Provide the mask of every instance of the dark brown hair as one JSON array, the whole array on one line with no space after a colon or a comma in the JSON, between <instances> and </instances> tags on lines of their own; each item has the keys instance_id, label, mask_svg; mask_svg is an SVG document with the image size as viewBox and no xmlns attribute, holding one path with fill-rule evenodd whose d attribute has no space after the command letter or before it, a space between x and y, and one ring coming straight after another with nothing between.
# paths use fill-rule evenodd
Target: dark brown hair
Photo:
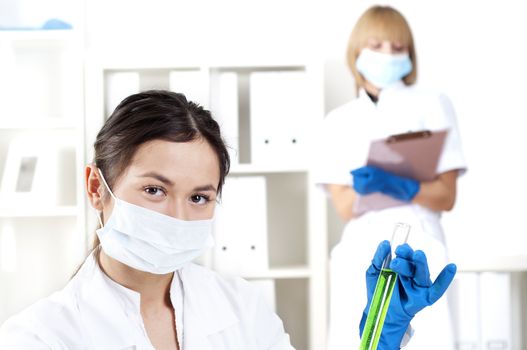
<instances>
[{"instance_id":1,"label":"dark brown hair","mask_svg":"<svg viewBox=\"0 0 527 350\"><path fill-rule=\"evenodd\" d=\"M229 154L221 135L219 125L212 117L210 112L197 104L187 100L183 94L161 90L151 90L132 95L124 99L115 109L98 133L94 146L95 151L94 162L104 175L111 190L115 183L128 167L140 145L152 140L164 140L174 142L188 142L201 138L207 141L217 155L220 168L220 176L217 193L221 195L221 189L230 166ZM99 243L95 236L94 247Z\"/></svg>"}]
</instances>

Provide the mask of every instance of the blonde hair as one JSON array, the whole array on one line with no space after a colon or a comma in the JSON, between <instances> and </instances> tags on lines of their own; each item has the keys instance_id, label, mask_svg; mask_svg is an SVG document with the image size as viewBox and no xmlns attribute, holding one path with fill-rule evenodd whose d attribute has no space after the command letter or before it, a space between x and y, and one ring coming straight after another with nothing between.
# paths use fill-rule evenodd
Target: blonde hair
<instances>
[{"instance_id":1,"label":"blonde hair","mask_svg":"<svg viewBox=\"0 0 527 350\"><path fill-rule=\"evenodd\" d=\"M373 38L382 41L387 40L393 42L398 42L408 48L409 56L413 66L412 71L402 79L406 85L414 84L417 77L417 61L412 33L408 23L401 13L392 7L386 6L374 6L370 8L360 17L352 31L349 39L347 51L347 59L348 65L355 79L357 90L364 86L364 79L360 73L356 70L356 60L362 49L368 46L368 39Z\"/></svg>"}]
</instances>

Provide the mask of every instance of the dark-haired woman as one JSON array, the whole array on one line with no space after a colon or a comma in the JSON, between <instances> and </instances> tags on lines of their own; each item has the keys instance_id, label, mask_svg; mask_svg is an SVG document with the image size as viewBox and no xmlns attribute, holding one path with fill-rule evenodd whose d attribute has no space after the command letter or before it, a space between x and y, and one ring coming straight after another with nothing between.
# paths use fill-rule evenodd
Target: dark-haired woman
<instances>
[{"instance_id":1,"label":"dark-haired woman","mask_svg":"<svg viewBox=\"0 0 527 350\"><path fill-rule=\"evenodd\" d=\"M252 285L240 279L223 279L211 271L189 262L201 254L212 244L211 223L217 198L229 168L229 158L217 124L206 110L187 100L183 95L164 91L151 91L133 95L122 101L99 132L95 144L94 162L86 167L86 191L89 202L98 211L101 223L92 252L74 277L63 290L35 304L4 324L0 342L2 349L201 349L291 349L289 337L284 331L282 322L266 304Z\"/></svg>"}]
</instances>

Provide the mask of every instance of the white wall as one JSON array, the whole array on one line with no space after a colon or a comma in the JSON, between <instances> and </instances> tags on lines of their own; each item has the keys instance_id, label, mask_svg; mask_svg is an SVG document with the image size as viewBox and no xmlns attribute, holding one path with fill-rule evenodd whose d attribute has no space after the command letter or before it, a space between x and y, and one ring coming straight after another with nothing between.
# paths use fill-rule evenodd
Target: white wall
<instances>
[{"instance_id":1,"label":"white wall","mask_svg":"<svg viewBox=\"0 0 527 350\"><path fill-rule=\"evenodd\" d=\"M309 32L314 30L309 17L315 12L316 3L310 5L298 0L290 1L271 0L267 1L185 1L155 0L147 2L87 0L87 28L89 32L88 41L90 47L107 50L108 54L131 52L141 55L165 55L178 60L191 60L199 62L241 62L259 60L268 61L274 59L279 60L309 57L308 51L317 49Z\"/></svg>"}]
</instances>

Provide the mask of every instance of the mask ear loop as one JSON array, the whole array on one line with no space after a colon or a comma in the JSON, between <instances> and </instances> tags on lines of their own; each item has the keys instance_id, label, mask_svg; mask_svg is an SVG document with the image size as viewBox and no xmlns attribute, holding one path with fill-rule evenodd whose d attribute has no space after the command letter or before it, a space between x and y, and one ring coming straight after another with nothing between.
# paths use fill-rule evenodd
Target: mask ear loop
<instances>
[{"instance_id":1,"label":"mask ear loop","mask_svg":"<svg viewBox=\"0 0 527 350\"><path fill-rule=\"evenodd\" d=\"M102 180L102 181L106 188L109 192L113 199L115 200L117 199L114 195L110 189L110 188L107 183L100 169L98 168L97 167L100 176Z\"/></svg>"},{"instance_id":2,"label":"mask ear loop","mask_svg":"<svg viewBox=\"0 0 527 350\"><path fill-rule=\"evenodd\" d=\"M112 198L116 201L117 198L114 195L110 189L103 175L101 170L98 168L97 167L98 172L103 183L106 188L110 194ZM104 226L103 222L102 221L102 211L97 211L97 217L100 224L100 228L103 228Z\"/></svg>"},{"instance_id":3,"label":"mask ear loop","mask_svg":"<svg viewBox=\"0 0 527 350\"><path fill-rule=\"evenodd\" d=\"M102 228L104 227L102 220L102 211L100 211L96 210L97 216L98 222L99 220L100 228Z\"/></svg>"}]
</instances>

